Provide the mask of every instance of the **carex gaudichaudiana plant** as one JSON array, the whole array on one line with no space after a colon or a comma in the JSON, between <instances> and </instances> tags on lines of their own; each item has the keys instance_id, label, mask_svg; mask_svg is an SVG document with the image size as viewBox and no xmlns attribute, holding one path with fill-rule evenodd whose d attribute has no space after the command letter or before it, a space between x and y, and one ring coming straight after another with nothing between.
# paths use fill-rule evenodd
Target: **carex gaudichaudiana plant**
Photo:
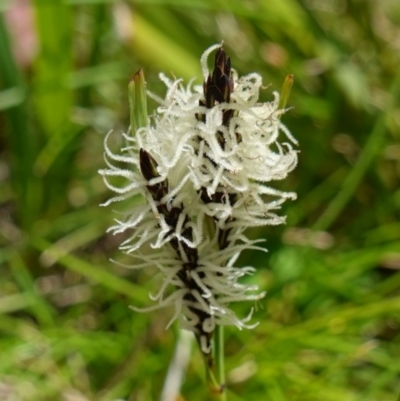
<instances>
[{"instance_id":1,"label":"carex gaudichaudiana plant","mask_svg":"<svg viewBox=\"0 0 400 401\"><path fill-rule=\"evenodd\" d=\"M259 300L265 293L257 293L258 286L240 283L239 279L254 272L253 267L239 267L234 264L243 250L265 250L258 245L261 240L249 240L244 233L248 227L283 224L286 217L276 214L284 200L295 198L295 194L280 191L269 186L270 181L283 180L297 164L297 152L293 147L297 142L280 120L286 103L276 91L271 102L259 103L259 92L263 89L261 75L254 73L239 77L221 45L213 45L200 57L204 80L203 86L193 86L193 80L185 87L180 79L171 79L160 73L160 78L168 88L164 100L148 92L160 104L153 115L147 119L145 102L143 74L139 72L134 78L131 99L133 105L130 132L122 134L126 143L120 154L113 153L107 144L109 135L105 138L105 158L108 167L101 171L106 185L117 195L104 203L104 207L114 202L125 201L127 205L126 214L109 229L113 233L127 232L129 236L119 247L135 259L134 268L156 266L164 277L161 286L151 298L156 304L144 310L172 306L174 310L170 323L179 318L183 328L193 331L204 355L210 354L213 333L219 325L233 325L239 328L252 328L256 324L248 324L252 314L240 319L230 307L233 302ZM112 177L123 177L128 183L123 187L112 185ZM213 71L209 72L207 60L212 51L216 51ZM143 203L129 207L129 200L135 196L142 196ZM279 141L283 133L284 141Z\"/></svg>"}]
</instances>

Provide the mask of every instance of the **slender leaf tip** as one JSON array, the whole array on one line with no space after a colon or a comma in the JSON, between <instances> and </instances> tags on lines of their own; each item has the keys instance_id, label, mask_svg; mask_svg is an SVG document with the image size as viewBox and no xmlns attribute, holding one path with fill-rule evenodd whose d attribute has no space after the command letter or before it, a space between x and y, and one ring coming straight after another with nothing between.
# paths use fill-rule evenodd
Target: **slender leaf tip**
<instances>
[{"instance_id":1,"label":"slender leaf tip","mask_svg":"<svg viewBox=\"0 0 400 401\"><path fill-rule=\"evenodd\" d=\"M294 75L292 74L288 74L285 79L282 88L280 96L280 100L278 108L280 109L284 109L285 108L289 98L292 86L293 86L294 79Z\"/></svg>"},{"instance_id":2,"label":"slender leaf tip","mask_svg":"<svg viewBox=\"0 0 400 401\"><path fill-rule=\"evenodd\" d=\"M133 76L130 81L128 87L129 98L130 112L130 119L132 133L140 128L147 126L148 121L147 114L146 84L143 69L139 69Z\"/></svg>"}]
</instances>

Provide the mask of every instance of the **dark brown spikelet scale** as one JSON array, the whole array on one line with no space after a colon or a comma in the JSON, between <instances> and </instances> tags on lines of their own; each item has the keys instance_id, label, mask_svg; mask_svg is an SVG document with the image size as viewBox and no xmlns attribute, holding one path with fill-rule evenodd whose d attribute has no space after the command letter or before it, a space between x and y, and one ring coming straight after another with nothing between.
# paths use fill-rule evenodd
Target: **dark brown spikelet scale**
<instances>
[{"instance_id":1,"label":"dark brown spikelet scale","mask_svg":"<svg viewBox=\"0 0 400 401\"><path fill-rule=\"evenodd\" d=\"M199 105L209 108L213 108L216 104L229 103L231 98L231 94L234 89L234 84L232 74L230 57L227 56L222 46L216 51L214 62L214 69L203 84L204 99L199 101ZM230 121L234 115L234 110L223 110L223 125L227 127L229 126ZM225 149L225 140L221 131L216 133L218 142L222 149ZM207 117L203 114L199 113L196 116L198 120L205 122Z\"/></svg>"},{"instance_id":2,"label":"dark brown spikelet scale","mask_svg":"<svg viewBox=\"0 0 400 401\"><path fill-rule=\"evenodd\" d=\"M217 104L231 102L231 95L234 89L230 58L226 54L221 46L215 54L213 71L207 78L203 85L204 98L199 101L199 105L211 109ZM200 295L203 291L191 277L191 271L198 268L198 250L173 237L170 243L182 264L182 266L177 275L186 288L191 291L196 290ZM169 182L165 180L160 183L146 186L156 204L158 212L164 216L166 222L171 228L170 234L175 231L181 214L185 213L183 205L170 207L161 201L169 192ZM149 181L159 176L157 169L157 163L149 153L141 148L140 153L140 167L143 177ZM218 191L210 197L207 193L206 188L200 188L199 193L201 199L205 204L212 203L224 203L228 200L232 206L237 202L237 194ZM202 323L211 316L205 311L192 307L191 311L199 317L199 322L196 326L195 335L200 344L201 338L205 338L208 346L210 343L212 334L203 330ZM229 244L230 228L218 231L218 243L220 249L225 249ZM193 241L193 231L190 225L190 218L186 215L184 221L182 234L188 241ZM235 114L235 110L223 110L222 123L225 127L229 127L231 119ZM218 142L222 149L225 149L225 139L223 133L219 131L216 134ZM186 301L195 304L199 303L190 291L184 297ZM206 122L206 115L199 113L195 116L199 121ZM237 141L241 142L241 135L236 133ZM199 273L200 278L205 274ZM204 140L198 137L198 141ZM209 159L214 165L214 161Z\"/></svg>"},{"instance_id":3,"label":"dark brown spikelet scale","mask_svg":"<svg viewBox=\"0 0 400 401\"><path fill-rule=\"evenodd\" d=\"M237 194L234 193L216 192L210 197L207 192L206 188L202 187L199 192L201 200L206 204L213 203L225 203L228 198L229 204L234 205L237 200ZM231 229L225 229L219 231L218 236L218 241L219 249L225 249L229 244L229 236Z\"/></svg>"},{"instance_id":4,"label":"dark brown spikelet scale","mask_svg":"<svg viewBox=\"0 0 400 401\"><path fill-rule=\"evenodd\" d=\"M149 181L160 176L157 171L157 163L153 157L149 153L143 149L140 149L140 169L143 177L148 181ZM146 186L155 201L160 201L168 192L168 180L163 180L165 181L155 184Z\"/></svg>"},{"instance_id":5,"label":"dark brown spikelet scale","mask_svg":"<svg viewBox=\"0 0 400 401\"><path fill-rule=\"evenodd\" d=\"M214 68L212 74L209 75L207 79L203 84L204 99L199 101L199 105L209 108L213 108L216 103L229 103L231 94L233 91L233 80L231 70L231 64L230 59L221 46L216 53L214 61ZM228 125L229 121L233 115L233 110L225 110L223 116L223 121L224 125ZM205 115L199 114L198 113L197 118L205 123Z\"/></svg>"},{"instance_id":6,"label":"dark brown spikelet scale","mask_svg":"<svg viewBox=\"0 0 400 401\"><path fill-rule=\"evenodd\" d=\"M230 58L221 46L215 54L214 63L214 69L203 84L204 99L199 101L199 105L211 108L220 103L229 103L231 100L231 95L234 89L234 84L232 74ZM225 203L224 197L228 196L230 205L236 204L237 198L237 194L217 192L210 197L207 193L206 188L201 188L199 192L201 199L205 204L212 203ZM229 244L229 239L230 229L219 230L218 238L219 248L224 250ZM234 110L229 109L223 111L222 122L224 126L229 127L230 122L235 114ZM225 150L225 140L222 132L217 131L216 134L218 142L222 149ZM203 114L196 114L198 120L205 122L207 117ZM242 140L242 135L236 131L236 139L239 144ZM203 139L199 138L199 141ZM213 164L215 163L211 160Z\"/></svg>"},{"instance_id":7,"label":"dark brown spikelet scale","mask_svg":"<svg viewBox=\"0 0 400 401\"><path fill-rule=\"evenodd\" d=\"M186 288L191 289L196 289L201 295L202 291L198 286L193 280L190 275L190 272L196 268L198 264L188 263L183 263L183 267L177 274L180 280L185 284ZM196 333L195 331L196 338L200 345L200 338L205 336L206 340L208 346L211 341L212 333L208 333L203 330L202 323L211 316L208 313L197 308L191 308L191 311L198 316L199 322L196 326ZM184 297L187 302L197 303L196 299L191 293L187 293ZM199 272L199 276L202 278L204 277L204 273Z\"/></svg>"},{"instance_id":8,"label":"dark brown spikelet scale","mask_svg":"<svg viewBox=\"0 0 400 401\"><path fill-rule=\"evenodd\" d=\"M171 233L175 230L178 223L178 220L181 214L184 213L183 206L178 206L168 207L167 204L162 202L162 200L169 192L169 184L167 179L159 183L146 186L152 197L156 203L158 212L164 216L166 222L171 228ZM143 149L140 149L140 169L143 177L149 181L160 176L157 171L157 163L150 153ZM191 226L187 227L189 222L189 218L186 214L183 226L185 228L182 235L190 241L193 241L193 232ZM191 263L197 263L198 258L197 254L197 250L190 248L185 244L182 245ZM175 251L179 252L179 244L177 239L175 239L170 242Z\"/></svg>"},{"instance_id":9,"label":"dark brown spikelet scale","mask_svg":"<svg viewBox=\"0 0 400 401\"><path fill-rule=\"evenodd\" d=\"M172 238L170 243L182 264L182 268L177 273L178 277L188 290L196 290L201 294L202 290L192 278L190 272L198 267L198 249L189 247L185 242L180 241L176 238ZM156 203L158 212L164 216L166 222L171 228L170 234L175 231L178 223L179 218L184 211L183 205L169 207L161 201L169 191L168 179L159 183L151 185L147 185L147 189ZM160 176L157 171L157 163L153 157L144 149L140 149L140 169L143 177L148 181ZM199 342L201 337L205 337L208 345L211 340L211 333L206 333L202 328L202 322L209 317L209 314L196 308L191 308L192 312L198 316L199 322L196 326L196 336ZM188 240L193 242L193 230L189 224L190 220L188 215L186 214L184 219L182 236ZM195 298L189 291L184 298L191 303L197 303Z\"/></svg>"}]
</instances>

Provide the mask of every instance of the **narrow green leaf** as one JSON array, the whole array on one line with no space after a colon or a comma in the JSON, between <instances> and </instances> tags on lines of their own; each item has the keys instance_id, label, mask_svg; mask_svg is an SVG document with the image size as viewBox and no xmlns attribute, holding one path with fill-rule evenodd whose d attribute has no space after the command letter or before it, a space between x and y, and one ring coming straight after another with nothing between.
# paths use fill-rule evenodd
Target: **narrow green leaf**
<instances>
[{"instance_id":1,"label":"narrow green leaf","mask_svg":"<svg viewBox=\"0 0 400 401\"><path fill-rule=\"evenodd\" d=\"M332 225L341 212L353 195L369 167L381 150L384 142L386 127L386 118L394 106L395 99L398 99L400 91L400 74L398 74L392 85L390 93L390 101L386 108L377 118L371 132L365 145L362 153L351 171L343 183L339 191L329 204L327 208L314 225L314 230L326 230Z\"/></svg>"},{"instance_id":2,"label":"narrow green leaf","mask_svg":"<svg viewBox=\"0 0 400 401\"><path fill-rule=\"evenodd\" d=\"M72 67L72 16L71 7L65 5L62 0L52 0L51 2L36 0L34 2L38 40L40 45L40 51L34 66L35 99L36 115L45 134L49 137L55 135L61 136L69 121L72 105L72 93L67 84L68 75Z\"/></svg>"},{"instance_id":3,"label":"narrow green leaf","mask_svg":"<svg viewBox=\"0 0 400 401\"><path fill-rule=\"evenodd\" d=\"M0 70L1 84L5 90L2 94L3 107L8 109L6 114L7 118L6 123L6 139L10 148L9 157L11 165L11 172L12 186L18 196L18 212L22 226L27 226L34 218L29 202L32 179L32 169L34 149L31 132L28 132L27 119L27 111L25 103L26 98L23 92L24 83L21 74L13 56L9 36L4 23L3 13L0 13Z\"/></svg>"},{"instance_id":4,"label":"narrow green leaf","mask_svg":"<svg viewBox=\"0 0 400 401\"><path fill-rule=\"evenodd\" d=\"M145 303L148 299L148 292L143 288L133 284L128 281L109 272L100 267L96 267L91 265L85 261L72 255L67 255L63 254L62 250L58 251L56 247L52 247L52 257L65 267L82 275L109 289L126 296L133 300ZM32 241L34 247L42 251L49 249L51 245L49 242L41 238L37 238Z\"/></svg>"},{"instance_id":5,"label":"narrow green leaf","mask_svg":"<svg viewBox=\"0 0 400 401\"><path fill-rule=\"evenodd\" d=\"M27 298L31 308L38 321L43 325L50 326L54 324L55 312L51 306L37 290L32 275L19 254L15 252L10 259L10 265L15 279L19 285L25 292L25 297Z\"/></svg>"},{"instance_id":6,"label":"narrow green leaf","mask_svg":"<svg viewBox=\"0 0 400 401\"><path fill-rule=\"evenodd\" d=\"M0 110L4 110L18 106L24 102L26 98L26 92L23 88L19 87L14 87L1 91L0 94Z\"/></svg>"}]
</instances>

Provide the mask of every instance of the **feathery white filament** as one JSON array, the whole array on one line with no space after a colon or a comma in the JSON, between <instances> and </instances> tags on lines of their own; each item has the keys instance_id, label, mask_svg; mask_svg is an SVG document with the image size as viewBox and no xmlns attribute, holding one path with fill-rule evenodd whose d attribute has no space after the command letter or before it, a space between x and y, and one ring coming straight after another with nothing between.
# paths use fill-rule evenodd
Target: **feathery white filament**
<instances>
[{"instance_id":1,"label":"feathery white filament","mask_svg":"<svg viewBox=\"0 0 400 401\"><path fill-rule=\"evenodd\" d=\"M260 241L250 241L244 234L246 227L282 224L286 218L275 213L286 199L295 199L296 194L278 191L269 186L271 181L284 179L297 165L297 141L279 119L285 111L278 109L279 93L273 92L274 98L270 103L258 103L262 82L261 75L254 73L241 77L233 70L233 88L230 103L217 103L211 108L200 106L199 102L203 97L203 86L190 83L185 87L180 79L171 79L160 73L160 78L168 89L164 99L149 93L159 104L150 124L134 133L123 133L127 146L123 147L120 154L113 153L108 145L111 133L107 134L105 141L105 158L108 166L100 172L108 188L118 194L102 205L123 201L129 205L124 219L119 219L110 230L115 233L129 232L130 236L121 244L121 249L130 254L138 250L145 244L150 244L153 249L150 254L131 254L143 262L134 268L155 266L164 277L159 290L151 297L157 304L144 310L172 307L174 311L170 324L178 318L184 327L196 333L200 324L204 333L211 333L217 325L234 325L240 328L255 326L247 324L252 314L240 320L229 306L232 302L255 301L263 297L265 293L253 294L259 289L254 285L239 284L238 280L244 275L253 274L254 268L233 266L237 258L243 250L266 250L255 244ZM157 176L148 182L141 176L139 148L150 154L157 164ZM221 45L214 45L205 51L200 60L204 79L209 75L208 56ZM159 200L154 200L147 187L167 184L168 189ZM223 231L227 236L226 248L218 249L218 236ZM129 200L140 195L148 204L134 204L131 211ZM209 351L209 344L205 335L199 339L204 353ZM164 214L179 211L174 225ZM223 114L232 109L232 117L227 125L223 121ZM187 255L194 251L197 258L195 267ZM209 316L201 322L196 311L203 311ZM215 233L207 230L207 221L215 224ZM280 133L283 133L285 142L279 143ZM204 202L204 196L209 196L210 202ZM199 113L206 118L198 118Z\"/></svg>"}]
</instances>

